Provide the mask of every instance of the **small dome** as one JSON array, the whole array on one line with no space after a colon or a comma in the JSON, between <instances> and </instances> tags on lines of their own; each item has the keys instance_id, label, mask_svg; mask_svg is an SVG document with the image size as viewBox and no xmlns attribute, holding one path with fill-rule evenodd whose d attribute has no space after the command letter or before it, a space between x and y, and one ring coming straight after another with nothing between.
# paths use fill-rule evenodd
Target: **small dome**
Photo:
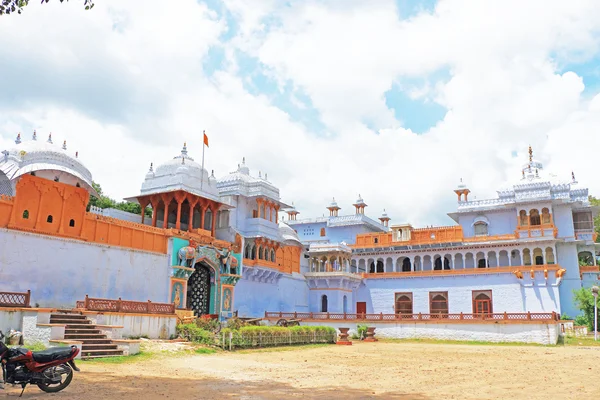
<instances>
[{"instance_id":1,"label":"small dome","mask_svg":"<svg viewBox=\"0 0 600 400\"><path fill-rule=\"evenodd\" d=\"M384 209L382 214L380 218L383 219L389 218L387 212L386 214L386 210Z\"/></svg>"},{"instance_id":2,"label":"small dome","mask_svg":"<svg viewBox=\"0 0 600 400\"><path fill-rule=\"evenodd\" d=\"M466 189L467 187L467 185L463 182L463 178L460 178L459 184L457 185L457 189L460 190Z\"/></svg>"},{"instance_id":3,"label":"small dome","mask_svg":"<svg viewBox=\"0 0 600 400\"><path fill-rule=\"evenodd\" d=\"M298 235L295 230L285 223L281 221L279 221L278 225L279 229L279 233L283 241L288 243L289 244L301 244L301 242Z\"/></svg>"},{"instance_id":4,"label":"small dome","mask_svg":"<svg viewBox=\"0 0 600 400\"><path fill-rule=\"evenodd\" d=\"M62 146L53 144L51 134L47 141L37 140L37 134L34 130L32 140L26 141L22 141L20 133L15 141L16 145L14 148L3 152L4 157L0 158L0 170L9 180L13 181L22 175L34 172L39 172L38 176L43 177L48 174L48 179L54 179L54 177L63 173L76 178L77 182L72 185L78 183L83 187L92 195L98 196L92 185L92 176L90 172L76 156L68 153L66 149L66 140ZM64 181L67 182L72 182L72 177Z\"/></svg>"},{"instance_id":5,"label":"small dome","mask_svg":"<svg viewBox=\"0 0 600 400\"><path fill-rule=\"evenodd\" d=\"M329 208L338 208L338 205L336 201L335 202L335 198L333 198L331 204L330 202Z\"/></svg>"},{"instance_id":6,"label":"small dome","mask_svg":"<svg viewBox=\"0 0 600 400\"><path fill-rule=\"evenodd\" d=\"M365 203L363 199L359 193L359 196L357 200L356 201L355 205L364 205Z\"/></svg>"}]
</instances>

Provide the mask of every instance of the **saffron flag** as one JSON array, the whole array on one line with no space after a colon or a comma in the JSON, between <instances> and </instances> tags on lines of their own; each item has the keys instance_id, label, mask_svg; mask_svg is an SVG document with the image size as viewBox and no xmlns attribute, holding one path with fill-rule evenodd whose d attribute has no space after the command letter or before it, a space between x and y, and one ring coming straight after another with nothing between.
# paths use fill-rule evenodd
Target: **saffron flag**
<instances>
[{"instance_id":1,"label":"saffron flag","mask_svg":"<svg viewBox=\"0 0 600 400\"><path fill-rule=\"evenodd\" d=\"M209 147L208 138L205 132L203 130L204 139L203 137L204 145L206 145L208 147Z\"/></svg>"}]
</instances>

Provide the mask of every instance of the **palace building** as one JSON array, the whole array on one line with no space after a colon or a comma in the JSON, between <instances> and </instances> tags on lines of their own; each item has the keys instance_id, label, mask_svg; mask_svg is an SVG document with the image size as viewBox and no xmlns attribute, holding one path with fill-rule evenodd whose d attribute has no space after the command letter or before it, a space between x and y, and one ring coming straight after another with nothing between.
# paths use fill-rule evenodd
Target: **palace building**
<instances>
[{"instance_id":1,"label":"palace building","mask_svg":"<svg viewBox=\"0 0 600 400\"><path fill-rule=\"evenodd\" d=\"M565 181L545 173L543 165L530 154L514 184L499 190L497 199L469 200L470 189L462 181L454 192L458 207L448 215L454 223L446 227L416 228L409 224L393 224L385 211L376 221L365 214L367 204L360 194L349 214L333 199L326 207L330 215L299 220L297 206L282 201L278 187L264 174L253 175L244 158L232 173L216 178L191 157L185 144L180 153L156 166L151 162L138 192L125 199L142 205L141 216L112 209L87 208L90 196L98 196L92 185L92 175L76 152L69 151L65 142L55 145L51 135L43 141L35 131L29 141L18 135L13 149L3 151L0 157L0 292L30 292L32 306L60 308L71 307L85 298L116 299L173 304L175 309L227 319L237 311L240 316L273 318L300 313L307 322L329 323L331 319L351 321L368 318L396 324L394 330L380 328L391 336L410 335L402 324L415 323L411 335L430 335L433 328L419 325L420 321L489 318L531 320L531 314L552 321L558 314L578 315L572 291L598 283L597 247L593 221L598 210L589 204L588 189L580 185L573 174ZM460 328L435 326L446 335L456 334Z\"/></svg>"}]
</instances>

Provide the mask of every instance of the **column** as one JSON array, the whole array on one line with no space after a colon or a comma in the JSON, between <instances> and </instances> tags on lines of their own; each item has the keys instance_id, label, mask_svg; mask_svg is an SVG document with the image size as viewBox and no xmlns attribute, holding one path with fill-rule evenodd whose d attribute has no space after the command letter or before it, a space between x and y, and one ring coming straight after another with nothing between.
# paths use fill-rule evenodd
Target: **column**
<instances>
[{"instance_id":1,"label":"column","mask_svg":"<svg viewBox=\"0 0 600 400\"><path fill-rule=\"evenodd\" d=\"M145 210L148 204L149 204L149 200L144 200L142 201L144 202L140 203L141 209L141 223L143 226L145 219Z\"/></svg>"},{"instance_id":2,"label":"column","mask_svg":"<svg viewBox=\"0 0 600 400\"><path fill-rule=\"evenodd\" d=\"M278 214L279 208L278 204L275 208L275 217L276 221L274 222L278 223L279 221Z\"/></svg>"},{"instance_id":3,"label":"column","mask_svg":"<svg viewBox=\"0 0 600 400\"><path fill-rule=\"evenodd\" d=\"M257 204L258 210L257 215L258 213L258 218L262 218L261 207L262 201L261 199L257 199Z\"/></svg>"},{"instance_id":4,"label":"column","mask_svg":"<svg viewBox=\"0 0 600 400\"><path fill-rule=\"evenodd\" d=\"M189 215L188 226L188 230L190 233L193 229L193 218L196 202L196 201L189 202L191 201L189 200L188 199L189 205Z\"/></svg>"},{"instance_id":5,"label":"column","mask_svg":"<svg viewBox=\"0 0 600 400\"><path fill-rule=\"evenodd\" d=\"M153 202L152 205L152 226L155 227L156 227L157 221L157 215L158 207L158 203Z\"/></svg>"},{"instance_id":6,"label":"column","mask_svg":"<svg viewBox=\"0 0 600 400\"><path fill-rule=\"evenodd\" d=\"M181 213L182 201L179 201L179 198L177 201L177 210L176 229L179 230L180 230L181 226L180 227Z\"/></svg>"},{"instance_id":7,"label":"column","mask_svg":"<svg viewBox=\"0 0 600 400\"><path fill-rule=\"evenodd\" d=\"M211 233L213 237L215 236L216 228L216 221L217 213L219 208L218 206L216 207L213 206L213 208L211 208L211 220Z\"/></svg>"},{"instance_id":8,"label":"column","mask_svg":"<svg viewBox=\"0 0 600 400\"><path fill-rule=\"evenodd\" d=\"M200 229L206 229L204 228L205 220L205 213L207 209L208 206L205 204L201 204L200 221Z\"/></svg>"}]
</instances>

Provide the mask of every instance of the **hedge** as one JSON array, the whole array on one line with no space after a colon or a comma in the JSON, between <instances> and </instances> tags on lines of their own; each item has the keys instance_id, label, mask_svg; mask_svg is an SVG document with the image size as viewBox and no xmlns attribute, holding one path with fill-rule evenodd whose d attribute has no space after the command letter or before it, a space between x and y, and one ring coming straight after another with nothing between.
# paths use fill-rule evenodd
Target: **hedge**
<instances>
[{"instance_id":1,"label":"hedge","mask_svg":"<svg viewBox=\"0 0 600 400\"><path fill-rule=\"evenodd\" d=\"M181 324L177 325L177 332L181 337L193 342L211 345L215 345L215 337L213 333L204 329L200 328L194 323L190 323L188 324Z\"/></svg>"},{"instance_id":2,"label":"hedge","mask_svg":"<svg viewBox=\"0 0 600 400\"><path fill-rule=\"evenodd\" d=\"M259 347L273 345L305 344L312 343L335 343L337 336L336 331L333 327L319 326L297 326L285 328L283 327L259 326L247 326L239 329L240 330L223 329L220 334L218 339L223 347Z\"/></svg>"}]
</instances>

